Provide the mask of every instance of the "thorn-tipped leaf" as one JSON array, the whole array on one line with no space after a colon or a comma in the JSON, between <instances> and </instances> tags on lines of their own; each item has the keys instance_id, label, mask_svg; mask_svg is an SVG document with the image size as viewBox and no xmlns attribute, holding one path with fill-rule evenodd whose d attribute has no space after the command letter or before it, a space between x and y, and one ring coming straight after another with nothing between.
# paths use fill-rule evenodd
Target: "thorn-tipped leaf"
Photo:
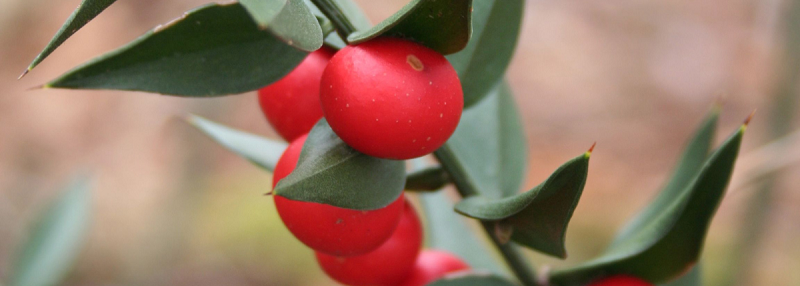
<instances>
[{"instance_id":1,"label":"thorn-tipped leaf","mask_svg":"<svg viewBox=\"0 0 800 286\"><path fill-rule=\"evenodd\" d=\"M382 208L393 202L401 195L405 182L405 166L403 161L389 160L372 157L356 151L343 142L333 131L325 120L321 119L310 132L305 142L295 170L276 185L275 194L294 200L321 203L343 208L363 210L370 210Z\"/></svg>"},{"instance_id":2,"label":"thorn-tipped leaf","mask_svg":"<svg viewBox=\"0 0 800 286\"><path fill-rule=\"evenodd\" d=\"M664 204L668 206L655 205L651 204L648 208L659 208L660 212L639 223L637 228L629 231L619 238L600 257L575 267L555 272L550 279L554 285L571 285L585 283L603 275L616 274L627 274L642 278L655 283L663 283L679 275L695 264L699 258L709 225L723 197L732 173L741 143L744 127L741 127L710 155L689 185L667 201L657 200L653 203Z\"/></svg>"},{"instance_id":3,"label":"thorn-tipped leaf","mask_svg":"<svg viewBox=\"0 0 800 286\"><path fill-rule=\"evenodd\" d=\"M45 87L81 89L108 89L142 91L181 96L205 97L235 94L258 89L282 78L304 59L307 53L285 43L268 31L260 29L247 12L237 1L229 4L210 4L186 13L181 17L167 24L157 27L126 46L102 56L74 69L45 85Z\"/></svg>"},{"instance_id":4,"label":"thorn-tipped leaf","mask_svg":"<svg viewBox=\"0 0 800 286\"><path fill-rule=\"evenodd\" d=\"M562 258L566 258L566 252L564 244L567 226L577 205L583 190L588 172L589 154L585 153L562 165L545 181L527 192L499 199L482 196L474 196L466 198L456 205L456 210L460 213L478 219L486 221L494 221L505 229L511 232L511 239L516 242L547 254Z\"/></svg>"},{"instance_id":5,"label":"thorn-tipped leaf","mask_svg":"<svg viewBox=\"0 0 800 286\"><path fill-rule=\"evenodd\" d=\"M74 11L45 47L29 65L24 73L20 77L24 76L27 72L31 70L40 63L64 42L76 32L116 1L117 0L83 0L79 6Z\"/></svg>"}]
</instances>

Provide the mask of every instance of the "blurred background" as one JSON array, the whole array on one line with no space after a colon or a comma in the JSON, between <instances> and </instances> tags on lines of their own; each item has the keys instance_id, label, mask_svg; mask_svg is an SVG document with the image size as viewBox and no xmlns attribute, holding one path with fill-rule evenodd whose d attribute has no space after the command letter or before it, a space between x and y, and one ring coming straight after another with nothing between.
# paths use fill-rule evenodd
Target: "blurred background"
<instances>
[{"instance_id":1,"label":"blurred background","mask_svg":"<svg viewBox=\"0 0 800 286\"><path fill-rule=\"evenodd\" d=\"M527 189L546 178L557 166L597 142L585 191L573 218L567 237L570 258L562 261L531 253L538 265L557 267L578 263L599 254L610 241L616 229L649 201L663 184L686 141L716 100L724 104L717 142L736 129L752 110L759 109L745 139L732 185L714 220L703 255L705 285L800 285L800 180L797 164L760 182L747 179L765 168L761 146L798 128L796 71L800 50L799 31L786 24L800 23L800 14L789 9L790 0L610 1L528 0L519 45L508 73L524 122L530 147ZM16 79L81 1L77 0L0 0L0 281L9 275L10 265L37 214L78 169L96 171L92 223L88 241L65 285L333 285L317 267L311 252L291 237L278 218L268 192L272 176L225 150L178 118L190 112L241 129L278 139L260 112L255 93L208 99L188 99L135 92L46 90L34 88L75 66L131 41L153 27L208 1L200 0L153 0L119 1L69 40L23 80ZM383 1L357 0L375 24L398 10L407 0ZM796 158L800 142L792 148Z\"/></svg>"}]
</instances>

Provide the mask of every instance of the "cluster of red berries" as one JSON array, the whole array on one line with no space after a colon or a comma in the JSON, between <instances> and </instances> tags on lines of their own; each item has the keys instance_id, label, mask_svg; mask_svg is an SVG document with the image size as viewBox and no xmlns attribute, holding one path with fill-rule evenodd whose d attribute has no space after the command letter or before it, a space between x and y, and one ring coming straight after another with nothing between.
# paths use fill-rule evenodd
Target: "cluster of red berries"
<instances>
[{"instance_id":1,"label":"cluster of red berries","mask_svg":"<svg viewBox=\"0 0 800 286\"><path fill-rule=\"evenodd\" d=\"M282 79L258 91L260 104L268 120L278 133L291 143L278 162L274 170L273 187L295 169L308 132L323 115L333 130L343 141L356 150L375 157L400 160L418 157L431 153L447 141L457 126L463 107L463 93L455 70L442 55L426 47L401 39L381 38L353 46L348 46L337 52L325 47L312 53L294 70ZM296 238L315 251L318 263L330 277L346 285L423 286L451 272L465 270L470 267L456 256L442 251L422 250L423 238L421 222L411 203L401 194L395 201L380 209L366 211L346 209L324 204L291 200L281 196L275 196L276 208L285 225Z\"/></svg>"},{"instance_id":2,"label":"cluster of red berries","mask_svg":"<svg viewBox=\"0 0 800 286\"><path fill-rule=\"evenodd\" d=\"M274 170L273 187L295 169L308 132L324 116L333 130L343 141L356 150L375 157L400 160L423 156L436 150L452 135L459 121L463 106L463 92L456 72L446 59L435 51L409 41L391 38L380 38L359 45L346 47L337 52L325 47L312 53L284 78L259 91L259 102L269 122L281 136L291 143L278 162ZM423 238L420 220L411 203L401 194L395 201L380 209L365 211L346 209L319 203L296 201L275 195L276 208L285 225L296 238L315 251L318 263L331 278L346 285L399 286L423 286L449 273L470 269L466 263L450 253L433 250L422 250ZM652 286L647 282L630 276L612 276L593 282L589 286Z\"/></svg>"}]
</instances>

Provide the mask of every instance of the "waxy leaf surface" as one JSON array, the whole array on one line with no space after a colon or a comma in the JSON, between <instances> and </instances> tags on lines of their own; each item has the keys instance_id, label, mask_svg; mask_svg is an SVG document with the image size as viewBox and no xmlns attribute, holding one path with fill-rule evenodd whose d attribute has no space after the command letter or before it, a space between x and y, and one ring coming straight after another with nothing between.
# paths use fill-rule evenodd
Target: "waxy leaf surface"
<instances>
[{"instance_id":1,"label":"waxy leaf surface","mask_svg":"<svg viewBox=\"0 0 800 286\"><path fill-rule=\"evenodd\" d=\"M477 105L464 111L459 124L453 135L437 153L448 152L450 156L474 186L478 193L488 198L500 198L517 194L523 181L527 157L525 134L511 91L507 84L502 84L495 89Z\"/></svg>"},{"instance_id":2,"label":"waxy leaf surface","mask_svg":"<svg viewBox=\"0 0 800 286\"><path fill-rule=\"evenodd\" d=\"M78 67L45 85L45 87L85 89L108 89L142 91L181 96L205 97L235 94L258 89L282 78L304 59L307 53L285 43L268 31L260 29L240 3L234 2L229 4L212 4L187 12L180 18L158 27L125 46Z\"/></svg>"},{"instance_id":3,"label":"waxy leaf surface","mask_svg":"<svg viewBox=\"0 0 800 286\"><path fill-rule=\"evenodd\" d=\"M478 102L500 83L510 62L518 39L524 8L524 0L482 0L474 2L472 17L472 35L467 45L462 51L446 56L458 73L464 93L464 104L466 108Z\"/></svg>"},{"instance_id":4,"label":"waxy leaf surface","mask_svg":"<svg viewBox=\"0 0 800 286\"><path fill-rule=\"evenodd\" d=\"M492 198L478 195L469 197L456 204L456 210L460 213L478 219L486 221L494 221L504 229L511 231L511 239L516 242L547 254L562 258L566 258L566 252L564 244L567 226L582 193L587 177L590 153L587 152L569 161L561 166L545 181L527 192L503 198Z\"/></svg>"},{"instance_id":5,"label":"waxy leaf surface","mask_svg":"<svg viewBox=\"0 0 800 286\"><path fill-rule=\"evenodd\" d=\"M280 141L272 140L253 134L248 133L225 126L195 115L190 115L186 120L196 128L227 149L258 166L268 171L273 171L276 164L283 152L288 146L286 143Z\"/></svg>"},{"instance_id":6,"label":"waxy leaf surface","mask_svg":"<svg viewBox=\"0 0 800 286\"><path fill-rule=\"evenodd\" d=\"M323 43L323 36L321 27L317 19L303 0L238 0L244 6L251 16L261 29L267 29L288 44L302 50L310 52L320 48Z\"/></svg>"},{"instance_id":7,"label":"waxy leaf surface","mask_svg":"<svg viewBox=\"0 0 800 286\"><path fill-rule=\"evenodd\" d=\"M368 30L355 32L348 37L348 41L352 44L356 44L367 41L380 36L397 37L410 40L437 51L444 55L455 53L463 49L470 39L471 27L472 0L413 0L395 14Z\"/></svg>"},{"instance_id":8,"label":"waxy leaf surface","mask_svg":"<svg viewBox=\"0 0 800 286\"><path fill-rule=\"evenodd\" d=\"M719 108L715 106L690 140L679 160L677 166L666 185L649 206L643 210L626 224L618 234L612 245L623 241L633 233L643 227L665 211L669 207L671 202L683 192L692 182L702 168L712 147L714 136L719 115Z\"/></svg>"},{"instance_id":9,"label":"waxy leaf surface","mask_svg":"<svg viewBox=\"0 0 800 286\"><path fill-rule=\"evenodd\" d=\"M403 161L382 159L369 156L354 150L342 141L332 130L326 121L322 118L310 132L302 150L296 169L289 175L278 183L274 194L294 200L321 203L343 208L363 210L372 210L384 207L397 199L403 190L405 182L405 165Z\"/></svg>"},{"instance_id":10,"label":"waxy leaf surface","mask_svg":"<svg viewBox=\"0 0 800 286\"><path fill-rule=\"evenodd\" d=\"M690 184L669 201L654 200L654 203L666 204L667 207L651 204L648 208L659 208L661 212L640 223L638 228L627 232L608 248L600 257L572 268L554 272L550 279L553 285L574 285L584 283L601 276L615 274L626 274L640 277L654 283L665 283L683 273L698 261L709 225L725 193L737 157L745 125L727 139L710 155Z\"/></svg>"}]
</instances>

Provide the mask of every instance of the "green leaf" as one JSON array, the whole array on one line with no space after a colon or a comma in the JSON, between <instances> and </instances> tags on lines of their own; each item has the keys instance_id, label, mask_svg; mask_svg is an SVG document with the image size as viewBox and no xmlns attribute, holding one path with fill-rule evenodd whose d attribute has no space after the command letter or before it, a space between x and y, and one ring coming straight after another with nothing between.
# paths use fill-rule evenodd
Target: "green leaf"
<instances>
[{"instance_id":1,"label":"green leaf","mask_svg":"<svg viewBox=\"0 0 800 286\"><path fill-rule=\"evenodd\" d=\"M679 275L695 264L700 255L705 237L712 218L724 195L737 157L745 126L732 135L716 150L711 154L699 172L687 187L668 202L654 201L668 206L648 206L661 208L662 212L654 216L648 221L613 244L600 257L575 267L555 272L551 278L554 285L572 285L584 283L601 276L615 274L626 274L640 277L655 283L663 283Z\"/></svg>"},{"instance_id":2,"label":"green leaf","mask_svg":"<svg viewBox=\"0 0 800 286\"><path fill-rule=\"evenodd\" d=\"M109 89L143 91L183 96L203 97L233 94L254 90L267 85L283 77L305 58L307 53L285 44L271 33L258 28L245 9L236 2L228 4L211 4L186 13L182 17L149 32L127 45L78 67L45 85L45 87L92 89Z\"/></svg>"},{"instance_id":3,"label":"green leaf","mask_svg":"<svg viewBox=\"0 0 800 286\"><path fill-rule=\"evenodd\" d=\"M307 5L301 0L238 0L243 5L261 29L267 29L272 32L286 43L299 49L310 52L319 49L323 43L323 33L318 21Z\"/></svg>"},{"instance_id":4,"label":"green leaf","mask_svg":"<svg viewBox=\"0 0 800 286\"><path fill-rule=\"evenodd\" d=\"M475 232L469 226L465 218L457 214L453 210L453 203L444 190L436 192L419 194L419 196L427 221L427 228L425 232L428 237L428 247L450 252L464 259L473 269L480 270L490 271L497 274L504 274L507 272L500 266L500 262L496 260L487 246L478 239Z\"/></svg>"},{"instance_id":5,"label":"green leaf","mask_svg":"<svg viewBox=\"0 0 800 286\"><path fill-rule=\"evenodd\" d=\"M198 116L194 115L190 115L185 119L192 125L218 143L227 149L246 159L256 165L268 171L273 171L276 164L283 152L287 147L286 143L269 139L256 135L233 129Z\"/></svg>"},{"instance_id":6,"label":"green leaf","mask_svg":"<svg viewBox=\"0 0 800 286\"><path fill-rule=\"evenodd\" d=\"M452 137L448 141L445 148L439 149L436 153L450 152L480 194L490 198L501 198L517 194L523 180L527 156L525 133L508 84L502 84L490 92L490 94L475 106L464 111L460 122Z\"/></svg>"},{"instance_id":7,"label":"green leaf","mask_svg":"<svg viewBox=\"0 0 800 286\"><path fill-rule=\"evenodd\" d=\"M350 44L358 44L380 36L397 37L411 40L437 51L445 55L460 51L466 46L470 38L471 28L471 18L472 0L413 0L399 11L377 25L368 30L356 32L347 37Z\"/></svg>"},{"instance_id":8,"label":"green leaf","mask_svg":"<svg viewBox=\"0 0 800 286\"><path fill-rule=\"evenodd\" d=\"M650 205L634 218L619 232L612 245L619 243L663 213L670 205L672 201L681 194L697 175L707 158L712 146L715 132L720 110L719 106L715 106L701 125L687 145L684 152L681 157L677 166L667 184Z\"/></svg>"},{"instance_id":9,"label":"green leaf","mask_svg":"<svg viewBox=\"0 0 800 286\"><path fill-rule=\"evenodd\" d=\"M407 175L406 179L405 190L410 191L438 191L450 182L448 173L440 167L432 167L413 172Z\"/></svg>"},{"instance_id":10,"label":"green leaf","mask_svg":"<svg viewBox=\"0 0 800 286\"><path fill-rule=\"evenodd\" d=\"M14 264L10 279L10 285L19 286L46 286L59 284L63 278L71 268L80 251L90 224L91 208L90 182L85 177L74 180L50 206L43 212L35 223L30 234Z\"/></svg>"},{"instance_id":11,"label":"green leaf","mask_svg":"<svg viewBox=\"0 0 800 286\"><path fill-rule=\"evenodd\" d=\"M562 258L566 258L566 252L564 244L567 226L582 193L587 177L590 153L588 152L569 161L561 166L545 181L527 192L512 196L498 199L482 196L472 196L463 200L456 205L456 210L460 213L478 219L486 221L496 221L502 229L511 231L511 239L521 244L547 254Z\"/></svg>"},{"instance_id":12,"label":"green leaf","mask_svg":"<svg viewBox=\"0 0 800 286\"><path fill-rule=\"evenodd\" d=\"M403 161L380 159L363 154L353 149L343 142L332 130L325 119L321 119L310 132L301 152L296 169L289 175L278 183L274 194L294 200L321 203L344 208L362 210L373 210L387 206L401 195L405 182L405 165Z\"/></svg>"},{"instance_id":13,"label":"green leaf","mask_svg":"<svg viewBox=\"0 0 800 286\"><path fill-rule=\"evenodd\" d=\"M517 285L501 277L487 274L470 274L464 275L459 273L459 274L446 276L427 285L428 286L515 286Z\"/></svg>"},{"instance_id":14,"label":"green leaf","mask_svg":"<svg viewBox=\"0 0 800 286\"><path fill-rule=\"evenodd\" d=\"M466 108L478 102L500 83L513 54L517 42L524 10L524 0L483 0L474 2L472 17L472 25L473 29L472 36L467 46L460 52L446 56L458 73L464 93L464 104Z\"/></svg>"},{"instance_id":15,"label":"green leaf","mask_svg":"<svg viewBox=\"0 0 800 286\"><path fill-rule=\"evenodd\" d=\"M673 281L664 284L660 284L660 286L702 286L702 273L700 263L694 267L686 274Z\"/></svg>"},{"instance_id":16,"label":"green leaf","mask_svg":"<svg viewBox=\"0 0 800 286\"><path fill-rule=\"evenodd\" d=\"M34 60L30 64L20 78L40 63L64 42L76 32L116 1L117 0L83 0L53 37L51 40Z\"/></svg>"}]
</instances>

